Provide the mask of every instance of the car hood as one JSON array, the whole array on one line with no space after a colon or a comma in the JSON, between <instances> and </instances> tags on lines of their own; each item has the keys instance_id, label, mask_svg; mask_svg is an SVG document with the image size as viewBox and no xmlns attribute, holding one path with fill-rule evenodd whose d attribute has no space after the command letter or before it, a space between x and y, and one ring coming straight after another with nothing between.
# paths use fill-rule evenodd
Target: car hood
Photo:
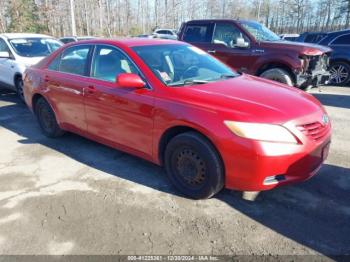
<instances>
[{"instance_id":1,"label":"car hood","mask_svg":"<svg viewBox=\"0 0 350 262\"><path fill-rule=\"evenodd\" d=\"M44 57L20 57L19 61L24 65L27 67L34 65L41 61Z\"/></svg>"},{"instance_id":2,"label":"car hood","mask_svg":"<svg viewBox=\"0 0 350 262\"><path fill-rule=\"evenodd\" d=\"M177 88L176 92L178 92L177 97L181 97L193 106L222 113L227 120L231 120L248 122L283 124L289 121L309 115L322 112L324 110L320 102L311 95L299 89L268 80L244 74L242 76L217 82L213 82L199 85Z\"/></svg>"},{"instance_id":3,"label":"car hood","mask_svg":"<svg viewBox=\"0 0 350 262\"><path fill-rule=\"evenodd\" d=\"M300 54L311 55L309 56L321 55L325 53L330 52L333 50L327 47L315 44L307 43L296 42L281 40L282 41L261 42L262 47L268 47L274 49L284 49L295 50L299 51Z\"/></svg>"}]
</instances>

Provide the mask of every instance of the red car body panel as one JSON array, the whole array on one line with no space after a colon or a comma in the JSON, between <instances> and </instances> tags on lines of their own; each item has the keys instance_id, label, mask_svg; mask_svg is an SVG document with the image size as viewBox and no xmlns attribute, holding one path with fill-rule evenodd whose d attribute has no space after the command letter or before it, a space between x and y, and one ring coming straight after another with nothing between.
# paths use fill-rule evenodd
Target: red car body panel
<instances>
[{"instance_id":1,"label":"red car body panel","mask_svg":"<svg viewBox=\"0 0 350 262\"><path fill-rule=\"evenodd\" d=\"M175 127L184 127L194 129L208 138L214 145L221 157L225 170L225 187L231 189L254 191L267 190L279 185L305 180L314 175L326 157L331 137L331 123L322 124L322 118L326 113L321 104L312 96L295 88L267 80L244 74L235 78L199 85L176 88L167 87L159 80L131 48L132 46L170 44L188 45L180 42L167 40L136 40L91 40L66 45L37 65L28 69L24 79L25 85L24 92L27 105L33 110L33 102L38 95L45 97L54 110L61 128L76 133L112 147L122 150L161 165L162 161L160 142L165 133ZM66 47L82 44L106 44L119 47L131 58L147 79L151 89L122 88L105 81L47 70L48 64ZM258 141L240 137L232 133L224 124L224 120L284 125L296 138L299 144L290 144ZM322 127L322 137L316 141L299 130L299 126L311 123L320 123ZM277 184L263 184L266 177L284 174L286 179Z\"/></svg>"}]
</instances>

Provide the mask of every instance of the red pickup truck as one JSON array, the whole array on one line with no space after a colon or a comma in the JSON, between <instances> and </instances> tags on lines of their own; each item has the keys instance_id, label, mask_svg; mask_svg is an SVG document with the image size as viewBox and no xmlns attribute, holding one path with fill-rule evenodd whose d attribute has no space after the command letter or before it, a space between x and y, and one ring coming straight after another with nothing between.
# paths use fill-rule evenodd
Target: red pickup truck
<instances>
[{"instance_id":1,"label":"red pickup truck","mask_svg":"<svg viewBox=\"0 0 350 262\"><path fill-rule=\"evenodd\" d=\"M221 20L194 20L183 23L180 30L179 36L179 40L191 43L213 55L239 72L243 72L254 75L277 81L293 86L305 89L314 86L322 85L327 83L329 79L329 57L332 51L330 48L312 44L291 42L279 39L281 38L261 24L253 21L243 20Z\"/></svg>"}]
</instances>

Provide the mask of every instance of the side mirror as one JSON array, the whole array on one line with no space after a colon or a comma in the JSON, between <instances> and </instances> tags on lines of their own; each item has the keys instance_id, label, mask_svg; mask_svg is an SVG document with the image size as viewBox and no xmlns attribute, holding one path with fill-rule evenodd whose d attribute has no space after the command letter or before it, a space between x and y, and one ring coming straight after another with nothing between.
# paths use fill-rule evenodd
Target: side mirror
<instances>
[{"instance_id":1,"label":"side mirror","mask_svg":"<svg viewBox=\"0 0 350 262\"><path fill-rule=\"evenodd\" d=\"M132 73L121 73L123 74L119 74L116 79L116 84L121 87L128 88L141 88L145 87L146 83L143 81L139 75Z\"/></svg>"},{"instance_id":2,"label":"side mirror","mask_svg":"<svg viewBox=\"0 0 350 262\"><path fill-rule=\"evenodd\" d=\"M240 37L236 39L236 47L243 48L248 48L249 46L249 42L246 42L244 38Z\"/></svg>"},{"instance_id":3,"label":"side mirror","mask_svg":"<svg viewBox=\"0 0 350 262\"><path fill-rule=\"evenodd\" d=\"M0 58L6 58L10 59L11 57L10 58L10 53L6 51L1 51L0 54Z\"/></svg>"}]
</instances>

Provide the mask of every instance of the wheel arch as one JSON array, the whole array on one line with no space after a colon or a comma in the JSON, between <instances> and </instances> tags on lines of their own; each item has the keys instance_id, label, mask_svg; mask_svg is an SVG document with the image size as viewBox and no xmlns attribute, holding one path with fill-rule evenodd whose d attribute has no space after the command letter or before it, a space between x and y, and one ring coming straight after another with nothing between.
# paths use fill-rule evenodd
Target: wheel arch
<instances>
[{"instance_id":1,"label":"wheel arch","mask_svg":"<svg viewBox=\"0 0 350 262\"><path fill-rule=\"evenodd\" d=\"M17 71L14 75L13 80L14 86L16 86L16 82L18 78L22 78L22 74L18 72Z\"/></svg>"},{"instance_id":2,"label":"wheel arch","mask_svg":"<svg viewBox=\"0 0 350 262\"><path fill-rule=\"evenodd\" d=\"M35 113L35 106L38 100L41 98L45 99L47 102L47 100L43 95L39 93L35 93L32 97L31 102L33 112Z\"/></svg>"},{"instance_id":3,"label":"wheel arch","mask_svg":"<svg viewBox=\"0 0 350 262\"><path fill-rule=\"evenodd\" d=\"M296 78L295 74L289 65L286 64L282 62L276 61L271 61L263 64L257 69L255 75L259 76L265 71L274 68L280 68L288 72L290 75L292 79L293 83L296 83Z\"/></svg>"},{"instance_id":4,"label":"wheel arch","mask_svg":"<svg viewBox=\"0 0 350 262\"><path fill-rule=\"evenodd\" d=\"M42 98L49 104L53 111L55 115L57 122L62 129L62 124L60 115L58 114L58 110L55 105L55 104L50 101L50 99L49 99L44 95L40 93L34 93L31 100L31 107L34 114L36 113L35 110L35 105L40 98Z\"/></svg>"},{"instance_id":5,"label":"wheel arch","mask_svg":"<svg viewBox=\"0 0 350 262\"><path fill-rule=\"evenodd\" d=\"M163 166L164 162L164 156L167 144L171 141L171 139L178 135L182 133L190 132L194 132L198 134L208 141L217 153L220 159L224 172L225 174L225 168L223 159L219 150L213 141L213 139L211 138L203 132L198 129L197 128L185 125L178 125L170 127L164 131L160 138L158 145L158 159L161 166Z\"/></svg>"},{"instance_id":6,"label":"wheel arch","mask_svg":"<svg viewBox=\"0 0 350 262\"><path fill-rule=\"evenodd\" d=\"M350 67L350 59L347 59L343 57L338 57L331 59L330 64L334 63L341 62L348 64Z\"/></svg>"}]
</instances>

